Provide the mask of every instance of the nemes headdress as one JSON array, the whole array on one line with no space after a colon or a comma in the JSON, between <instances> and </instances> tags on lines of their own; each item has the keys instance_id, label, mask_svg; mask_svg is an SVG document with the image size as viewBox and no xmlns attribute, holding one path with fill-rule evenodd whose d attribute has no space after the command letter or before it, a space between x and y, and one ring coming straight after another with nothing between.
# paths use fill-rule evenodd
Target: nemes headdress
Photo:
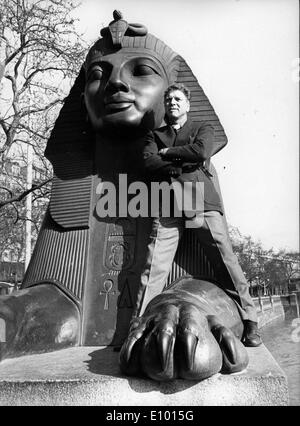
<instances>
[{"instance_id":1,"label":"nemes headdress","mask_svg":"<svg viewBox=\"0 0 300 426\"><path fill-rule=\"evenodd\" d=\"M50 213L53 219L64 228L87 228L89 224L89 214L93 167L93 161L92 130L86 122L86 113L82 107L82 94L85 88L86 80L86 70L93 62L98 61L105 55L115 53L122 50L139 53L149 54L159 62L169 84L175 83L182 83L191 91L190 110L189 117L194 121L206 121L212 124L215 130L216 141L222 143L226 137L224 130L214 110L199 83L184 59L163 42L149 32L144 25L126 22L119 11L114 11L113 15L114 19L109 25L101 30L101 38L95 42L89 51L79 74L61 110L48 142L45 154L52 164L54 169L54 178L50 206ZM73 207L76 199L76 215L73 214ZM78 200L79 186L81 196Z\"/></svg>"},{"instance_id":2,"label":"nemes headdress","mask_svg":"<svg viewBox=\"0 0 300 426\"><path fill-rule=\"evenodd\" d=\"M86 58L85 64L85 68L97 61L107 54L114 53L121 49L131 52L140 53L148 53L160 63L165 73L169 84L176 80L178 65L178 55L170 47L153 35L149 33L147 29L144 25L135 23L129 23L122 18L122 14L118 11L113 11L114 20L106 27L99 31L102 37L92 46Z\"/></svg>"}]
</instances>

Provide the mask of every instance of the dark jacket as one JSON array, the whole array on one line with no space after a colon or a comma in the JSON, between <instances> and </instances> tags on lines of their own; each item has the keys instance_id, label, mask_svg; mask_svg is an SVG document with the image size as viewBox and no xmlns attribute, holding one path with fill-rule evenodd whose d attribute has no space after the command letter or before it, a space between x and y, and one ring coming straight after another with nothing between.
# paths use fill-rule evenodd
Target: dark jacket
<instances>
[{"instance_id":1,"label":"dark jacket","mask_svg":"<svg viewBox=\"0 0 300 426\"><path fill-rule=\"evenodd\" d=\"M146 143L144 149L144 163L146 171L151 177L152 180L165 180L171 183L171 178L174 177L181 182L204 182L204 211L209 211L213 210L222 212L222 208L220 198L211 179L211 175L205 167L205 161L207 160L225 146L226 142L219 143L215 140L213 127L208 122L195 122L188 120L177 133L171 126L165 126L154 131L148 133ZM169 148L168 152L163 156L158 153L159 149Z\"/></svg>"}]
</instances>

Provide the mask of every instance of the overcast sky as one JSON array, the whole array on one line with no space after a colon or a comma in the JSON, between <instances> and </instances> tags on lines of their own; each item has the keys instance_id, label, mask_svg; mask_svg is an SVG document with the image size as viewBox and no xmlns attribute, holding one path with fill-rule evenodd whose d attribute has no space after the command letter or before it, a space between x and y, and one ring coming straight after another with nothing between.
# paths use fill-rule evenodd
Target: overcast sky
<instances>
[{"instance_id":1,"label":"overcast sky","mask_svg":"<svg viewBox=\"0 0 300 426\"><path fill-rule=\"evenodd\" d=\"M241 232L261 241L266 248L299 250L299 98L297 72L299 14L298 0L119 0L81 0L82 4L78 10L79 28L85 35L85 39L90 42L98 38L100 29L111 21L113 9L120 9L127 21L145 24L150 32L163 40L186 60L219 116L229 140L227 147L214 157L214 163L218 171L228 220L231 225L238 227Z\"/></svg>"}]
</instances>

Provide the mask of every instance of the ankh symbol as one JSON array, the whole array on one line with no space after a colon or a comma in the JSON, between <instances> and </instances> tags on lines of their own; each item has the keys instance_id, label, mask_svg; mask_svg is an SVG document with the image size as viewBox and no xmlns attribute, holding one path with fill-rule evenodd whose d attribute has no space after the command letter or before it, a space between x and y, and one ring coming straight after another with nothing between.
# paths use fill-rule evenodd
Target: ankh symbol
<instances>
[{"instance_id":1,"label":"ankh symbol","mask_svg":"<svg viewBox=\"0 0 300 426\"><path fill-rule=\"evenodd\" d=\"M100 294L101 295L105 294L104 310L108 310L109 308L109 294L116 294L116 292L115 291L111 291L113 287L113 281L111 280L105 280L103 284L104 291L100 291L99 295Z\"/></svg>"}]
</instances>

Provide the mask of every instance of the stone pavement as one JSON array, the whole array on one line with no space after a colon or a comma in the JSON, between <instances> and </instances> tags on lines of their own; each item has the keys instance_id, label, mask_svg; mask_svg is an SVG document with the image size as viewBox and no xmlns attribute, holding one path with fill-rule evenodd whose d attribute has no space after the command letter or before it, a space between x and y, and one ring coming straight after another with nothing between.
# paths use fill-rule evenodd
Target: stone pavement
<instances>
[{"instance_id":1,"label":"stone pavement","mask_svg":"<svg viewBox=\"0 0 300 426\"><path fill-rule=\"evenodd\" d=\"M226 406L257 406L262 405L277 406L288 405L288 392L286 376L267 349L263 345L257 348L247 348L250 360L248 367L242 372L231 375L218 374L201 382L178 380L166 383L162 382L156 382L147 379L126 377L121 374L118 367L118 353L114 352L112 347L76 347L50 353L23 356L19 358L3 360L0 364L0 405L67 406L77 405L112 406L213 406L221 405Z\"/></svg>"}]
</instances>

